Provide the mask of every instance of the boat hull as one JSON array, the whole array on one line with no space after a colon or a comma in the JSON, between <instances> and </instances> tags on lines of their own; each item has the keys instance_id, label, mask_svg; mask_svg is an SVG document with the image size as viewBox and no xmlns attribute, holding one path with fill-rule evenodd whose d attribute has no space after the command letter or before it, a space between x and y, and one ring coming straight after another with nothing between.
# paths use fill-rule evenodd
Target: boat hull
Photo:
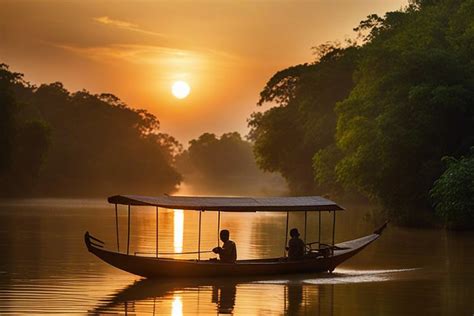
<instances>
[{"instance_id":1,"label":"boat hull","mask_svg":"<svg viewBox=\"0 0 474 316\"><path fill-rule=\"evenodd\" d=\"M343 262L356 254L375 240L380 236L380 232L354 240L337 244L333 254L327 257L307 258L295 261L290 261L285 258L279 258L256 260L240 260L235 263L222 263L217 261L207 260L183 260L149 257L124 254L103 249L90 239L96 239L87 233L85 235L85 242L89 251L105 262L117 268L130 273L148 278L179 277L238 277L271 275L305 273L330 272Z\"/></svg>"}]
</instances>

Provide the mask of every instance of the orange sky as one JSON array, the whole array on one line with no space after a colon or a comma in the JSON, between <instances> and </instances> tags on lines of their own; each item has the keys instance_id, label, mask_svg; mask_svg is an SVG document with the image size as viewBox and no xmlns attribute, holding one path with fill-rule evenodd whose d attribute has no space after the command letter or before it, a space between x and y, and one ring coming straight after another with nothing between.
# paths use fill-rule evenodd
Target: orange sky
<instances>
[{"instance_id":1,"label":"orange sky","mask_svg":"<svg viewBox=\"0 0 474 316\"><path fill-rule=\"evenodd\" d=\"M343 40L354 36L353 28L369 14L395 10L407 4L407 0L374 0L252 1L222 0L217 1L99 0L58 0L50 1L0 0L0 61L9 65L12 70L24 73L27 80L35 84L60 81L70 90L86 89L93 93L108 92L115 94L133 107L144 108L157 115L161 122L162 130L178 138L183 144L207 131L219 134L231 131L247 132L246 120L256 108L259 93L268 79L277 71L292 65L312 61L311 47L328 41ZM189 82L192 90L188 98L181 100L174 98L170 92L172 81L180 79Z\"/></svg>"}]
</instances>

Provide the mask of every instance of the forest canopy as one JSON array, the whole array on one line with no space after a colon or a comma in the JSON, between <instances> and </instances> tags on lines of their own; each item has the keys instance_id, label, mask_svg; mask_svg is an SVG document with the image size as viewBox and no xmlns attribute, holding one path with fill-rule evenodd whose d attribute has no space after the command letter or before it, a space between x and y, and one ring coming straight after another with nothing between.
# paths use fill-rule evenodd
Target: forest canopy
<instances>
[{"instance_id":1,"label":"forest canopy","mask_svg":"<svg viewBox=\"0 0 474 316\"><path fill-rule=\"evenodd\" d=\"M59 82L34 86L23 80L22 74L12 72L3 63L0 67L0 129L0 144L2 148L0 155L0 191L2 196L103 196L120 193L153 194L157 195L175 191L181 180L181 175L172 167L176 156L181 150L181 146L172 136L159 132L159 120L148 111L132 109L115 96L110 94L92 94L86 91L69 92Z\"/></svg>"},{"instance_id":2,"label":"forest canopy","mask_svg":"<svg viewBox=\"0 0 474 316\"><path fill-rule=\"evenodd\" d=\"M444 156L460 157L467 154L474 143L474 31L474 0L442 0L437 1L413 1L403 10L387 13L383 18L372 14L355 29L363 42L350 42L345 45L329 44L320 47L320 54L315 62L291 67L276 73L269 81L261 93L260 104L271 102L277 105L266 111L254 113L249 120L250 137L255 143L255 154L259 166L265 170L276 171L283 175L295 194L356 192L377 201L391 217L401 223L415 225L430 223L435 214L430 191L447 167L441 162Z\"/></svg>"}]
</instances>

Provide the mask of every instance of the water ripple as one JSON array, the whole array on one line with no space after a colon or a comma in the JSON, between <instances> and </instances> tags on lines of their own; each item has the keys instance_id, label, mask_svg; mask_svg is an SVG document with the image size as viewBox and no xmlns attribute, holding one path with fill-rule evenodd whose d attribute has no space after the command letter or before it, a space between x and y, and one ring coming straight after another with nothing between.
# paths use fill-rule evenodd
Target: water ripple
<instances>
[{"instance_id":1,"label":"water ripple","mask_svg":"<svg viewBox=\"0 0 474 316\"><path fill-rule=\"evenodd\" d=\"M305 280L304 283L311 284L340 284L357 283L376 282L380 282L394 280L398 280L405 276L400 275L400 274L417 270L420 268L408 268L406 269L400 269L378 270L355 270L337 269L334 273L325 275L324 277L313 279Z\"/></svg>"}]
</instances>

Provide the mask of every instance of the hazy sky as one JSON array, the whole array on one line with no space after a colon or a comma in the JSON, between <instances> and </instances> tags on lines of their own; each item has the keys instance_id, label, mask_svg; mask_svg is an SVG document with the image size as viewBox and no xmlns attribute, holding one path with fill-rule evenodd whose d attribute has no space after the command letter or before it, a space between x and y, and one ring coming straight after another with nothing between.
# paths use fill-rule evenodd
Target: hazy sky
<instances>
[{"instance_id":1,"label":"hazy sky","mask_svg":"<svg viewBox=\"0 0 474 316\"><path fill-rule=\"evenodd\" d=\"M88 0L48 1L0 0L0 61L9 65L12 70L24 73L27 80L35 84L61 81L67 89L74 91L84 89L94 93L111 92L133 107L144 108L157 115L161 122L162 131L169 133L185 143L207 131L217 133L236 131L247 134L246 120L255 109L259 93L269 78L277 71L289 66L312 61L311 47L333 40L342 41L355 35L352 29L370 13L383 14L387 11L396 10L407 4L407 0L379 0L249 1L228 0L210 1L182 1L128 0L112 1ZM172 82L180 79L189 82L192 92L186 99L178 100L171 95L170 90Z\"/></svg>"}]
</instances>

